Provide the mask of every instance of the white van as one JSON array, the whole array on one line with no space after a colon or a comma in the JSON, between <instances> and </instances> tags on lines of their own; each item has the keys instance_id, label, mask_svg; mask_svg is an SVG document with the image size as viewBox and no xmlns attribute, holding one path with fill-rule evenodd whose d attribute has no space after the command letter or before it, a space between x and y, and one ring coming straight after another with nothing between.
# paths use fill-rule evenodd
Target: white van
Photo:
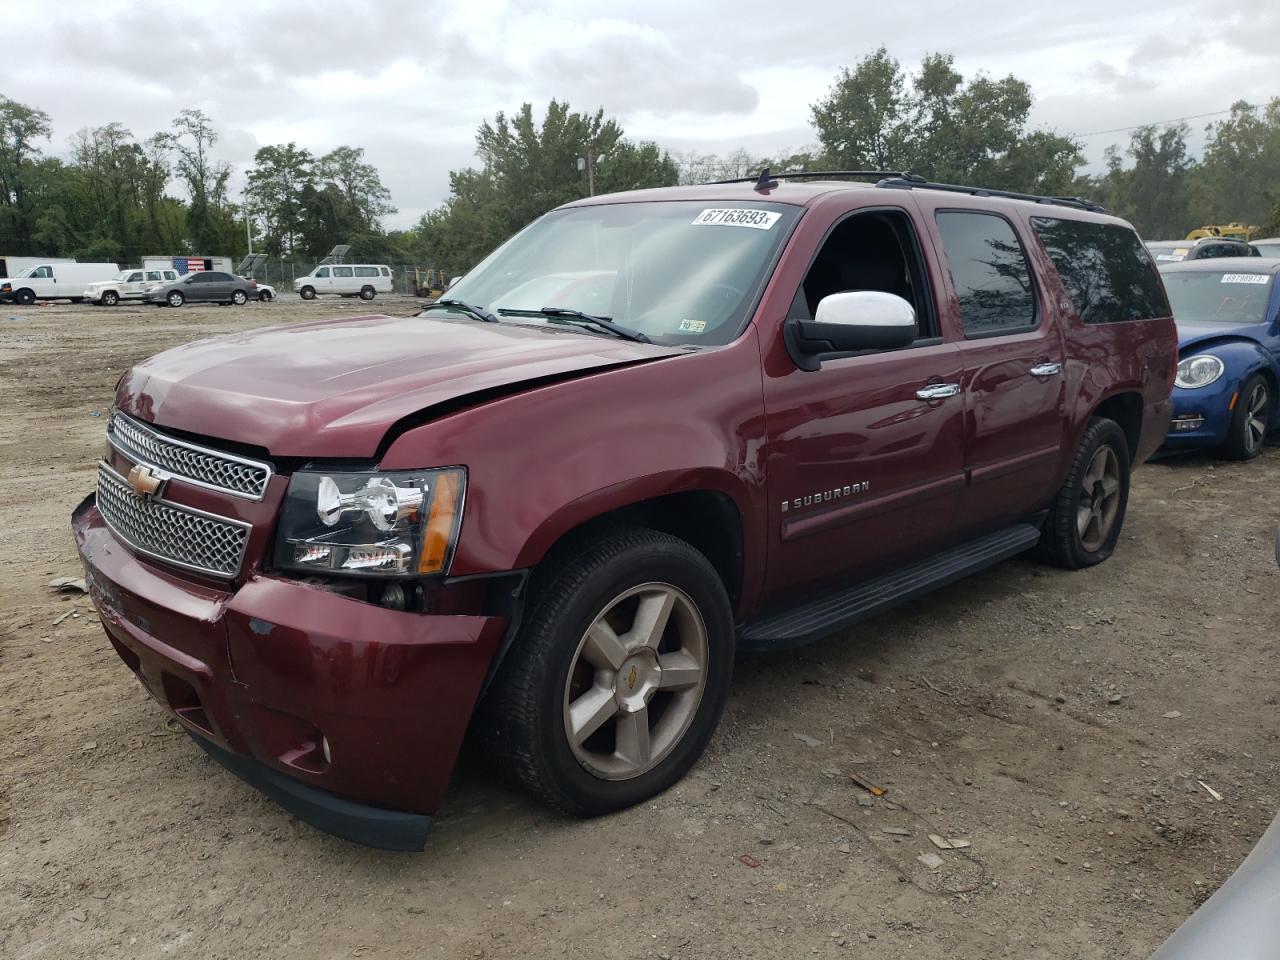
<instances>
[{"instance_id":1,"label":"white van","mask_svg":"<svg viewBox=\"0 0 1280 960\"><path fill-rule=\"evenodd\" d=\"M110 280L101 281L85 285L84 296L89 302L100 305L113 306L123 300L141 300L144 293L149 287L176 281L180 275L173 269L143 270L142 269L123 270Z\"/></svg>"},{"instance_id":2,"label":"white van","mask_svg":"<svg viewBox=\"0 0 1280 960\"><path fill-rule=\"evenodd\" d=\"M47 261L22 271L16 277L0 280L0 301L11 301L28 306L37 299L67 299L77 303L85 298L85 288L90 284L111 278L121 271L119 265L111 263L66 263Z\"/></svg>"},{"instance_id":3,"label":"white van","mask_svg":"<svg viewBox=\"0 0 1280 960\"><path fill-rule=\"evenodd\" d=\"M294 280L294 289L304 299L309 300L320 294L336 294L344 296L358 296L365 300L372 300L377 293L390 293L394 290L391 269L386 265L331 264L317 267L311 273Z\"/></svg>"}]
</instances>

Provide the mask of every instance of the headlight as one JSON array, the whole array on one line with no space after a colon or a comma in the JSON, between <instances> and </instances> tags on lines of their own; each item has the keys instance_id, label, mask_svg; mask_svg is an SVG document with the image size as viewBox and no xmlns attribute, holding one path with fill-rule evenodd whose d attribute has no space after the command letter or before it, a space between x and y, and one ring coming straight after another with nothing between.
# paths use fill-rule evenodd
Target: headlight
<instances>
[{"instance_id":1,"label":"headlight","mask_svg":"<svg viewBox=\"0 0 1280 960\"><path fill-rule=\"evenodd\" d=\"M275 566L292 570L356 576L426 576L446 573L456 544L465 496L466 473L460 468L368 473L298 472L291 477L275 545Z\"/></svg>"},{"instance_id":2,"label":"headlight","mask_svg":"<svg viewBox=\"0 0 1280 960\"><path fill-rule=\"evenodd\" d=\"M1225 368L1223 362L1217 357L1211 354L1199 354L1184 359L1178 362L1175 383L1178 387L1193 389L1210 385L1222 376Z\"/></svg>"}]
</instances>

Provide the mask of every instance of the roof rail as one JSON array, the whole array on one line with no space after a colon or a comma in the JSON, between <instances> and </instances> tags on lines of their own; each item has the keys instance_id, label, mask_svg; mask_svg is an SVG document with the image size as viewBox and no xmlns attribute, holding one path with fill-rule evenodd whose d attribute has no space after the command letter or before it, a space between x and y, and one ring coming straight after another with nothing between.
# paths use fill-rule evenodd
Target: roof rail
<instances>
[{"instance_id":1,"label":"roof rail","mask_svg":"<svg viewBox=\"0 0 1280 960\"><path fill-rule=\"evenodd\" d=\"M879 181L875 186L887 188L910 189L929 189L976 196L1020 200L1042 204L1056 205L1105 214L1105 207L1079 197L1044 196L1018 192L933 182L917 177L889 176Z\"/></svg>"},{"instance_id":2,"label":"roof rail","mask_svg":"<svg viewBox=\"0 0 1280 960\"><path fill-rule=\"evenodd\" d=\"M784 179L841 178L873 178L880 179L889 178L921 183L926 183L924 178L912 173L903 171L863 170L803 171L772 173L767 166L758 175L708 182L712 185L718 185L740 183L754 183L761 187L772 181Z\"/></svg>"}]
</instances>

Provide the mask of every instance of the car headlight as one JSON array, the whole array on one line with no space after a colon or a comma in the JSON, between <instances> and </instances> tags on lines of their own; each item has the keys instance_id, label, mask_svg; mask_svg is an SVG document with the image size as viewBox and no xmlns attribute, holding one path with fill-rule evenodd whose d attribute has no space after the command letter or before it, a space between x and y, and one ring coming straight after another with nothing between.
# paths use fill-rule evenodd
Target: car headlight
<instances>
[{"instance_id":1,"label":"car headlight","mask_svg":"<svg viewBox=\"0 0 1280 960\"><path fill-rule=\"evenodd\" d=\"M1223 375L1225 367L1221 359L1211 354L1198 354L1179 361L1175 381L1176 386L1192 389L1210 385Z\"/></svg>"},{"instance_id":2,"label":"car headlight","mask_svg":"<svg viewBox=\"0 0 1280 960\"><path fill-rule=\"evenodd\" d=\"M395 577L428 576L448 572L459 530L465 495L466 473L463 468L353 473L331 472L298 472L291 477L275 544L275 564L278 568L336 575Z\"/></svg>"}]
</instances>

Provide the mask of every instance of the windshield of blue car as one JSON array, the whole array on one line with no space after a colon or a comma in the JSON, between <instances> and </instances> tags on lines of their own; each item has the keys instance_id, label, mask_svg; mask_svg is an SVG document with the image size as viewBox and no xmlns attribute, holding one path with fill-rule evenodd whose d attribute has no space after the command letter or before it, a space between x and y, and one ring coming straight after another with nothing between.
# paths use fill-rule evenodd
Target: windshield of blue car
<instances>
[{"instance_id":1,"label":"windshield of blue car","mask_svg":"<svg viewBox=\"0 0 1280 960\"><path fill-rule=\"evenodd\" d=\"M718 345L736 339L800 210L789 205L757 201L720 202L654 201L593 205L553 211L513 237L449 289L446 297L482 308L505 322L553 324L552 319L535 316L542 308L563 308L605 318L660 343Z\"/></svg>"},{"instance_id":2,"label":"windshield of blue car","mask_svg":"<svg viewBox=\"0 0 1280 960\"><path fill-rule=\"evenodd\" d=\"M1273 280L1273 275L1253 272L1209 271L1190 271L1186 272L1165 272L1162 277L1172 309L1175 321L1179 324L1256 324L1265 321Z\"/></svg>"}]
</instances>

